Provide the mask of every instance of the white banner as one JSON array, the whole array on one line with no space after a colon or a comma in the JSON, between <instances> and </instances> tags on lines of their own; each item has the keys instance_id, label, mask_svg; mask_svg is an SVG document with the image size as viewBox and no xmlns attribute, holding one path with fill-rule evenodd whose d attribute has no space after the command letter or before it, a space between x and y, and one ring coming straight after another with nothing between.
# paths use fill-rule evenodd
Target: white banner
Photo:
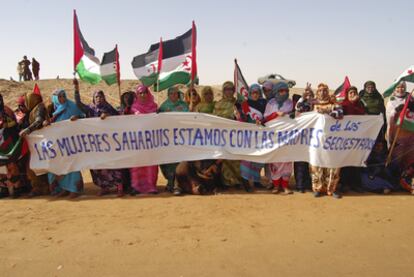
<instances>
[{"instance_id":1,"label":"white banner","mask_svg":"<svg viewBox=\"0 0 414 277\"><path fill-rule=\"evenodd\" d=\"M62 121L32 133L28 138L31 152L31 168L37 172L47 171L59 174L88 169L126 168L193 160L214 159L246 160L265 163L274 162L306 161L313 165L327 167L363 166L373 146L383 123L382 116L347 116L340 120L336 120L329 116L315 113L307 113L294 119L283 117L269 122L266 127L234 121L206 114L196 113L162 113L158 114L119 116L108 117L104 121L99 118L82 119L75 121Z\"/></svg>"}]
</instances>

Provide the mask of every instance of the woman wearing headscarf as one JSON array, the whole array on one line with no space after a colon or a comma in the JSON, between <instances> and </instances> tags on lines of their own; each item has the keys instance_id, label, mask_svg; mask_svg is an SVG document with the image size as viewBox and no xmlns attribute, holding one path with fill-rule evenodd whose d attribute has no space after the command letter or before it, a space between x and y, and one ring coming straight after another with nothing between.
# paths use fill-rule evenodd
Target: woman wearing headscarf
<instances>
[{"instance_id":1,"label":"woman wearing headscarf","mask_svg":"<svg viewBox=\"0 0 414 277\"><path fill-rule=\"evenodd\" d=\"M170 87L167 92L168 96L167 100L163 102L159 109L159 112L188 112L189 110L188 103L184 102L182 98L182 92L177 88L179 87Z\"/></svg>"},{"instance_id":2,"label":"woman wearing headscarf","mask_svg":"<svg viewBox=\"0 0 414 277\"><path fill-rule=\"evenodd\" d=\"M365 107L359 97L357 88L354 86L352 86L347 89L344 101L341 103L344 115L365 115L366 113ZM340 182L344 188L349 188L356 192L363 192L361 180L361 167L342 167L340 175Z\"/></svg>"},{"instance_id":3,"label":"woman wearing headscarf","mask_svg":"<svg viewBox=\"0 0 414 277\"><path fill-rule=\"evenodd\" d=\"M341 198L341 195L337 192L337 188L340 178L340 168L328 168L315 166L311 166L312 178L312 186L314 193L314 197L320 197L324 193L335 198ZM326 114L331 116L336 119L343 119L343 114L342 107L335 102L334 98L329 95L329 87L325 84L322 83L318 85L316 96L316 100L314 104L314 111L322 114Z\"/></svg>"},{"instance_id":4,"label":"woman wearing headscarf","mask_svg":"<svg viewBox=\"0 0 414 277\"><path fill-rule=\"evenodd\" d=\"M185 102L188 104L190 113L191 112L195 112L197 107L201 101L201 97L200 96L195 88L189 88L185 94Z\"/></svg>"},{"instance_id":5,"label":"woman wearing headscarf","mask_svg":"<svg viewBox=\"0 0 414 277\"><path fill-rule=\"evenodd\" d=\"M135 92L131 91L126 91L121 95L121 99L120 114L125 115L132 114L131 108L133 103L135 100L135 96L136 96Z\"/></svg>"},{"instance_id":6,"label":"woman wearing headscarf","mask_svg":"<svg viewBox=\"0 0 414 277\"><path fill-rule=\"evenodd\" d=\"M241 108L241 121L259 125L262 124L266 107L266 101L267 100L263 99L261 86L257 84L254 84L250 86L248 94L248 99L242 103ZM241 175L243 179L243 185L246 191L251 192L253 185L256 187L262 187L260 182L261 178L260 173L265 164L247 161L241 161L240 164Z\"/></svg>"},{"instance_id":7,"label":"woman wearing headscarf","mask_svg":"<svg viewBox=\"0 0 414 277\"><path fill-rule=\"evenodd\" d=\"M168 96L167 100L163 103L159 109L159 112L189 112L188 104L181 99L182 95L181 91L176 87L170 87L168 90ZM173 193L174 187L174 183L176 168L179 163L171 163L169 164L164 164L160 165L161 170L166 180L167 178L167 183L166 190Z\"/></svg>"},{"instance_id":8,"label":"woman wearing headscarf","mask_svg":"<svg viewBox=\"0 0 414 277\"><path fill-rule=\"evenodd\" d=\"M386 106L386 118L388 125L388 142L390 143L392 139L395 135L397 127L396 124L396 114L398 113L397 109L405 104L407 98L409 94L406 90L406 83L403 81L398 84L395 88Z\"/></svg>"},{"instance_id":9,"label":"woman wearing headscarf","mask_svg":"<svg viewBox=\"0 0 414 277\"><path fill-rule=\"evenodd\" d=\"M413 148L414 133L401 127L398 137L396 137L398 127L397 122L409 95L405 82L400 82L396 87L394 91L387 104L388 140L390 146L396 139L396 143L392 153L392 160L400 167L401 171L405 170L409 164L410 161L414 161L414 146ZM407 107L408 110L406 112L412 115L414 112L414 100L412 95Z\"/></svg>"},{"instance_id":10,"label":"woman wearing headscarf","mask_svg":"<svg viewBox=\"0 0 414 277\"><path fill-rule=\"evenodd\" d=\"M74 78L75 94L75 101L77 105L88 118L99 117L104 120L108 116L114 116L119 115L118 111L111 105L107 101L104 92L101 90L95 91L93 94L92 105L85 105L81 100L78 81ZM102 189L98 192L98 196L102 196L110 193L113 188L117 188L117 193L119 197L123 196L123 174L122 170L116 169L95 169L90 171L93 183Z\"/></svg>"},{"instance_id":11,"label":"woman wearing headscarf","mask_svg":"<svg viewBox=\"0 0 414 277\"><path fill-rule=\"evenodd\" d=\"M24 113L24 116L21 123L22 129L19 136L24 137L28 135L34 131L43 128L43 122L49 118L41 95L37 92L29 92L24 95L24 103L19 103L20 110ZM26 163L26 168L27 176L30 182L32 189L29 195L31 197L49 194L49 187L47 174L37 176L30 168L29 159Z\"/></svg>"},{"instance_id":12,"label":"woman wearing headscarf","mask_svg":"<svg viewBox=\"0 0 414 277\"><path fill-rule=\"evenodd\" d=\"M62 175L58 176L52 173L48 173L49 184L51 185L52 194L59 197L63 197L69 195L69 198L74 198L78 197L83 190L83 181L82 177L81 172L77 171ZM72 121L85 116L83 112L79 109L75 103L67 98L66 92L62 89L59 89L54 92L52 96L52 100L54 107L54 111L52 115L51 122L58 122L70 119Z\"/></svg>"},{"instance_id":13,"label":"woman wearing headscarf","mask_svg":"<svg viewBox=\"0 0 414 277\"><path fill-rule=\"evenodd\" d=\"M157 184L158 170L158 165L153 165L151 166L147 166L131 168L130 171L132 191L131 195L135 195L140 193L145 194L153 194L157 193L156 182ZM154 98L149 89L149 88L143 85L138 85L136 91L136 96L133 104L131 110L135 115L139 116L144 114L153 113L157 112L157 105L154 100Z\"/></svg>"},{"instance_id":14,"label":"woman wearing headscarf","mask_svg":"<svg viewBox=\"0 0 414 277\"><path fill-rule=\"evenodd\" d=\"M365 108L366 114L371 115L377 115L382 114L384 119L384 124L378 136L378 140L384 141L386 132L387 125L386 116L386 111L383 97L377 90L375 82L371 81L367 81L364 85L364 89L359 93L360 100L363 104Z\"/></svg>"},{"instance_id":15,"label":"woman wearing headscarf","mask_svg":"<svg viewBox=\"0 0 414 277\"><path fill-rule=\"evenodd\" d=\"M206 86L205 88L204 86L201 92L201 102L197 105L195 110L196 112L212 114L214 109L215 102L214 99L214 95L213 90L211 86Z\"/></svg>"},{"instance_id":16,"label":"woman wearing headscarf","mask_svg":"<svg viewBox=\"0 0 414 277\"><path fill-rule=\"evenodd\" d=\"M213 114L217 116L233 120L235 120L235 113L237 113L236 104L236 98L234 97L235 89L234 83L230 81L226 81L222 87L222 92L223 94L222 99L215 103ZM240 174L240 161L232 160L223 160L221 170L221 179L222 185L226 188L230 186L240 186L243 181Z\"/></svg>"},{"instance_id":17,"label":"woman wearing headscarf","mask_svg":"<svg viewBox=\"0 0 414 277\"><path fill-rule=\"evenodd\" d=\"M265 122L288 115L293 111L293 102L289 98L289 86L285 83L279 83L274 85L273 89L273 93L274 97L268 101L264 114ZM274 188L273 187L272 193L278 194L281 186L282 187L286 195L294 193L289 189L289 180L291 176L292 172L292 162L279 162L275 163L269 163L271 177Z\"/></svg>"},{"instance_id":18,"label":"woman wearing headscarf","mask_svg":"<svg viewBox=\"0 0 414 277\"><path fill-rule=\"evenodd\" d=\"M296 185L296 190L304 194L307 190L311 190L312 184L310 173L309 164L308 162L300 161L294 161L294 174ZM296 116L298 116L303 113L310 112L313 110L314 94L310 83L307 83L305 90L302 95L302 96L297 102L295 106L295 110Z\"/></svg>"},{"instance_id":19,"label":"woman wearing headscarf","mask_svg":"<svg viewBox=\"0 0 414 277\"><path fill-rule=\"evenodd\" d=\"M9 196L9 189L12 189L12 195L14 199L18 197L25 191L25 183L23 178L24 174L20 174L25 170L25 164L23 160L28 155L28 147L25 141L19 138L19 133L15 116L12 110L4 104L3 97L0 93L0 152L2 157L0 160L0 165L6 166L7 174L2 178L1 182L3 185L0 192L0 198Z\"/></svg>"},{"instance_id":20,"label":"woman wearing headscarf","mask_svg":"<svg viewBox=\"0 0 414 277\"><path fill-rule=\"evenodd\" d=\"M180 162L176 168L174 186L174 195L178 196L184 193L195 194L207 194L212 192L220 181L220 172L221 160L213 160L192 161L186 161ZM196 112L212 114L214 109L214 95L211 86L207 86L202 89L201 101L195 108Z\"/></svg>"}]
</instances>

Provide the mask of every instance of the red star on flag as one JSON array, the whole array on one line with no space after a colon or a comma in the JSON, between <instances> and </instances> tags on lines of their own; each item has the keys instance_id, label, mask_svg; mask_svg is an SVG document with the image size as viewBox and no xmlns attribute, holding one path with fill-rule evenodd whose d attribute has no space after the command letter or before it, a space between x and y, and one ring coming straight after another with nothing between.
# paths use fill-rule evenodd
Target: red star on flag
<instances>
[{"instance_id":1,"label":"red star on flag","mask_svg":"<svg viewBox=\"0 0 414 277\"><path fill-rule=\"evenodd\" d=\"M407 73L410 75L413 74L413 70L411 69L409 69Z\"/></svg>"}]
</instances>

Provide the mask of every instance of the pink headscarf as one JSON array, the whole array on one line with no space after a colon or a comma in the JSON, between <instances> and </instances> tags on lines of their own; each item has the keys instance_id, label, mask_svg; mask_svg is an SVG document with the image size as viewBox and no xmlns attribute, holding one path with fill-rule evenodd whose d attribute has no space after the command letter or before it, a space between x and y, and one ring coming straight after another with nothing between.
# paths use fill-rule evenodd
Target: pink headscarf
<instances>
[{"instance_id":1,"label":"pink headscarf","mask_svg":"<svg viewBox=\"0 0 414 277\"><path fill-rule=\"evenodd\" d=\"M131 111L136 114L140 114L153 113L157 111L157 105L154 100L154 96L150 92L149 88L143 85L138 85L136 89L136 97L131 107ZM147 97L145 101L142 100L139 94L144 92L148 93L147 94Z\"/></svg>"}]
</instances>

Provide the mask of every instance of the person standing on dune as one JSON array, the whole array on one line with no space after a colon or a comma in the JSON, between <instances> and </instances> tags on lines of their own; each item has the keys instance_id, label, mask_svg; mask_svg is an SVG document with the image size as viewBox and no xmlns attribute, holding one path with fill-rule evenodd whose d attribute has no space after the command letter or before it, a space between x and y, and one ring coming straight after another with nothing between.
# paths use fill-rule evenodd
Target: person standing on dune
<instances>
[{"instance_id":1,"label":"person standing on dune","mask_svg":"<svg viewBox=\"0 0 414 277\"><path fill-rule=\"evenodd\" d=\"M39 62L34 58L32 58L32 69L34 80L39 80L39 76L40 66Z\"/></svg>"}]
</instances>

